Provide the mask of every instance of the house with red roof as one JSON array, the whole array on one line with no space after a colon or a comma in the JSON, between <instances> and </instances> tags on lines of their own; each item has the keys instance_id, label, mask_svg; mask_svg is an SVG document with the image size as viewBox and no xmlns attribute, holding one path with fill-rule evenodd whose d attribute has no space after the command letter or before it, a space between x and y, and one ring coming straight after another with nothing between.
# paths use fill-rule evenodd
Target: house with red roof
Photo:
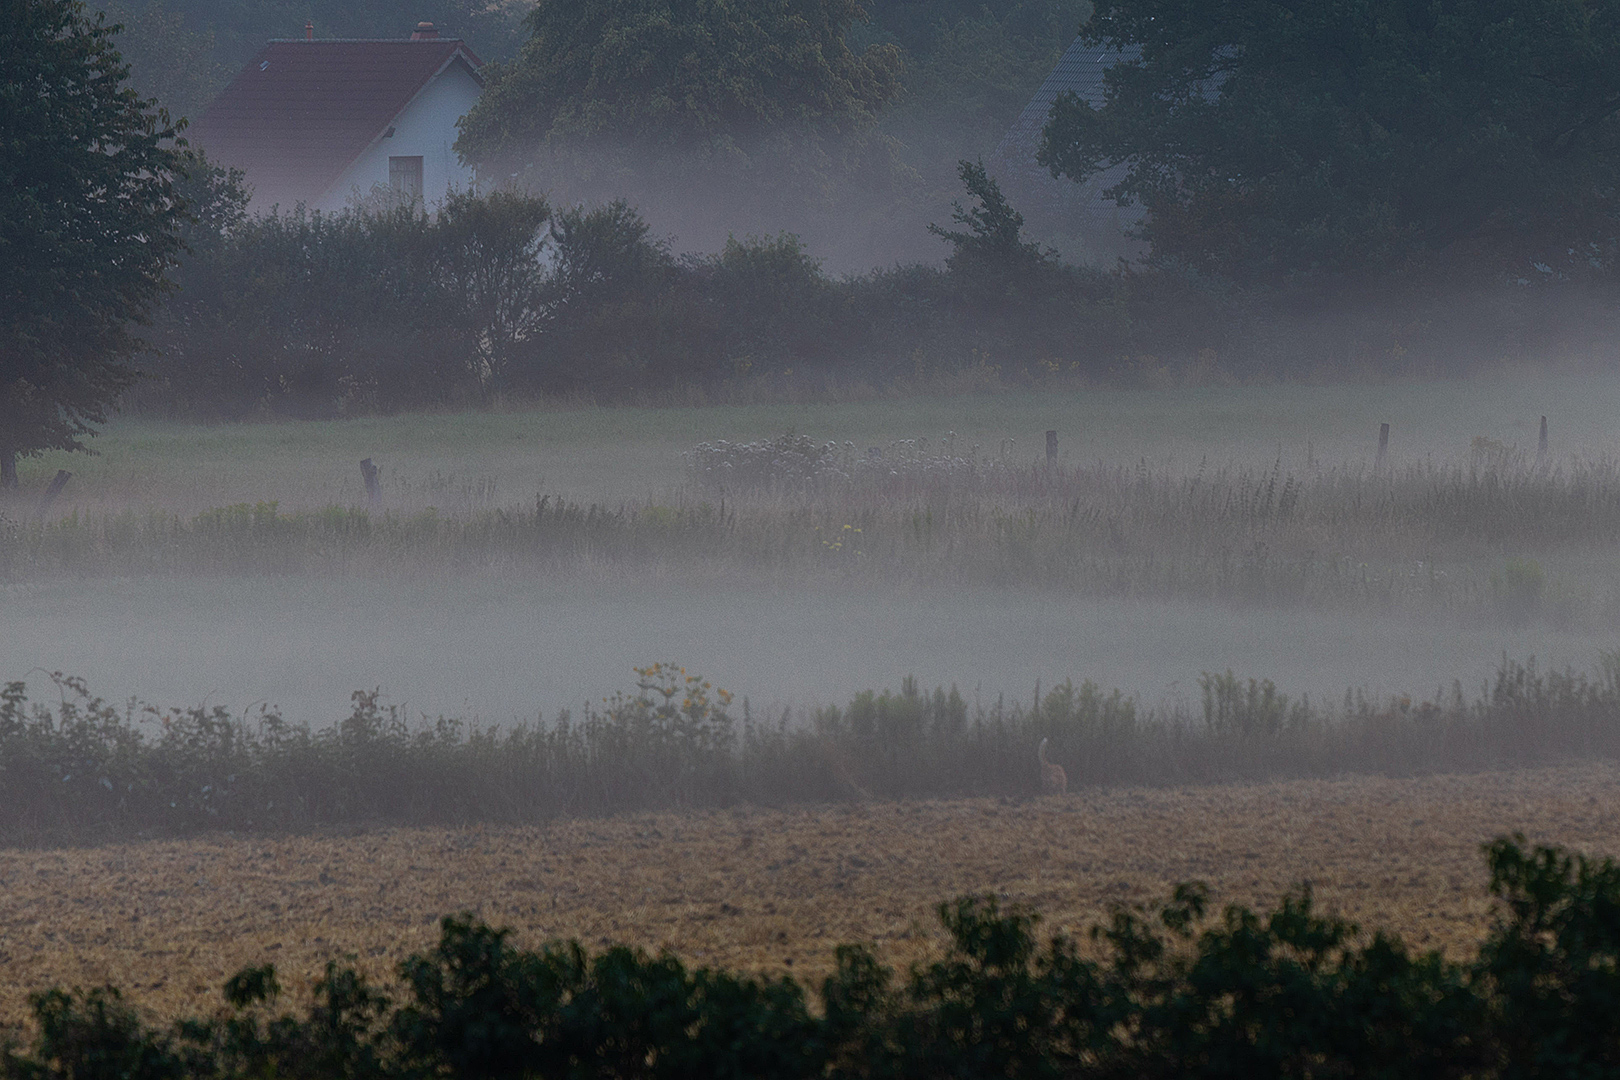
<instances>
[{"instance_id":1,"label":"house with red roof","mask_svg":"<svg viewBox=\"0 0 1620 1080\"><path fill-rule=\"evenodd\" d=\"M452 188L468 189L475 183L473 170L462 163L452 148L458 134L456 122L470 110L482 90L481 62L460 39L440 36L433 24L423 22L407 40L316 39L309 25L304 39L271 41L189 127L185 138L218 165L242 169L253 192L251 210L260 213L303 205L312 210L335 211L381 187L433 207Z\"/></svg>"}]
</instances>

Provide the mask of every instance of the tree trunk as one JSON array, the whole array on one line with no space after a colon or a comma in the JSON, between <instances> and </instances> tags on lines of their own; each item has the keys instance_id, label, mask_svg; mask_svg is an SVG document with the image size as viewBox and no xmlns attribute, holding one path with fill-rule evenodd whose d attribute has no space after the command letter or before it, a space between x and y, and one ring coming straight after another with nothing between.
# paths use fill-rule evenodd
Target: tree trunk
<instances>
[{"instance_id":1,"label":"tree trunk","mask_svg":"<svg viewBox=\"0 0 1620 1080\"><path fill-rule=\"evenodd\" d=\"M19 486L16 468L16 453L12 449L0 447L0 490L15 489Z\"/></svg>"}]
</instances>

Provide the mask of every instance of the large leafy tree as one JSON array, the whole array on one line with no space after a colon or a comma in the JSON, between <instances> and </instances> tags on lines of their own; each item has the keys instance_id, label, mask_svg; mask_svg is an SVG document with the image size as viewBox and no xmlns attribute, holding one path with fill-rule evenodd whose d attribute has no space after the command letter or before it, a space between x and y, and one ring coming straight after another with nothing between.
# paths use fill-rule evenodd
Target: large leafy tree
<instances>
[{"instance_id":1,"label":"large leafy tree","mask_svg":"<svg viewBox=\"0 0 1620 1080\"><path fill-rule=\"evenodd\" d=\"M1072 94L1056 102L1040 156L1056 173L1080 180L1119 166L1110 195L1143 208L1142 233L1156 255L1239 281L1329 287L1474 274L1538 277L1606 271L1614 258L1620 164L1620 5L1606 0L1098 0L1084 37L1120 49L1124 59L1108 73L1105 104L1095 110Z\"/></svg>"},{"instance_id":2,"label":"large leafy tree","mask_svg":"<svg viewBox=\"0 0 1620 1080\"><path fill-rule=\"evenodd\" d=\"M513 62L495 66L479 104L463 119L457 149L483 171L547 193L556 204L626 201L688 246L715 249L732 233L791 231L817 236L819 246L838 247L884 225L881 209L902 200L915 178L898 160L894 141L877 131L873 118L900 92L900 54L893 44L853 45L852 31L865 15L857 0L540 0L525 24L531 36Z\"/></svg>"},{"instance_id":3,"label":"large leafy tree","mask_svg":"<svg viewBox=\"0 0 1620 1080\"><path fill-rule=\"evenodd\" d=\"M132 328L143 322L165 288L164 272L180 251L185 210L175 188L180 161L169 117L125 85L129 70L112 44L115 29L75 0L6 0L0 44L0 486L16 486L16 457L52 449L84 449L83 439L99 425L136 375L131 360L141 345Z\"/></svg>"},{"instance_id":4,"label":"large leafy tree","mask_svg":"<svg viewBox=\"0 0 1620 1080\"><path fill-rule=\"evenodd\" d=\"M122 25L117 44L119 52L131 67L130 83L141 95L154 98L175 117L195 118L234 75L239 64L220 60L217 36L210 27L195 28L181 12L158 0L98 0L110 19ZM293 36L293 22L289 18L286 31L276 36Z\"/></svg>"},{"instance_id":5,"label":"large leafy tree","mask_svg":"<svg viewBox=\"0 0 1620 1080\"><path fill-rule=\"evenodd\" d=\"M864 123L899 91L899 59L893 46L873 46L858 53L848 45L847 30L865 14L855 0L540 0L526 22L530 36L516 60L489 72L490 86L463 124L458 150L475 159L538 146L610 140L656 149L686 149L740 142L788 125L835 128Z\"/></svg>"}]
</instances>

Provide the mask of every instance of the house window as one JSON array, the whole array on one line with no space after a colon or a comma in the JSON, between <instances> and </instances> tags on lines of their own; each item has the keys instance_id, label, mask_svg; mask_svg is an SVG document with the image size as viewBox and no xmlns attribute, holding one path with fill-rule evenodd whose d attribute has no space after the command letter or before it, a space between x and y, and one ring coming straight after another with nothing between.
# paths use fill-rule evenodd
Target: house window
<instances>
[{"instance_id":1,"label":"house window","mask_svg":"<svg viewBox=\"0 0 1620 1080\"><path fill-rule=\"evenodd\" d=\"M393 190L413 200L422 198L423 188L423 156L396 156L389 158L389 183Z\"/></svg>"}]
</instances>

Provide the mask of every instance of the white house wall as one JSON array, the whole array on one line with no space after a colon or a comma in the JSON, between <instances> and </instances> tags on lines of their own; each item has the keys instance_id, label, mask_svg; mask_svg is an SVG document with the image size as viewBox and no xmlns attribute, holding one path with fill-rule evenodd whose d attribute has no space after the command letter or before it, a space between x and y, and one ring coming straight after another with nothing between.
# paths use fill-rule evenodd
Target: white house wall
<instances>
[{"instance_id":1,"label":"white house wall","mask_svg":"<svg viewBox=\"0 0 1620 1080\"><path fill-rule=\"evenodd\" d=\"M441 201L452 187L465 190L473 186L473 170L461 164L452 147L458 135L457 121L471 110L481 91L479 83L458 63L453 63L430 82L394 121L394 135L376 140L317 202L319 210L339 211L356 197L368 196L375 185L389 186L389 158L395 156L421 156L423 160L423 192L425 203L430 208Z\"/></svg>"}]
</instances>

